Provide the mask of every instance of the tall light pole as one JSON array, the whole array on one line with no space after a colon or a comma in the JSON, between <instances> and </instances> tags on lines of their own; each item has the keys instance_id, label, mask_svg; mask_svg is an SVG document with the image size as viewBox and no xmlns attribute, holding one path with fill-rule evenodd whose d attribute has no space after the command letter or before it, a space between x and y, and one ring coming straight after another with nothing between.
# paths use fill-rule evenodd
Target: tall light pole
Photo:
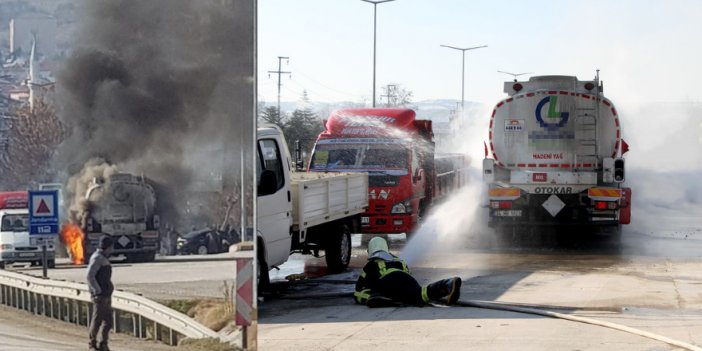
<instances>
[{"instance_id":1,"label":"tall light pole","mask_svg":"<svg viewBox=\"0 0 702 351\"><path fill-rule=\"evenodd\" d=\"M396 0L360 0L374 5L374 30L373 53L373 88L372 90L373 94L372 103L372 107L376 107L376 53L377 29L376 31L377 25L377 5L381 3L391 2Z\"/></svg>"},{"instance_id":2,"label":"tall light pole","mask_svg":"<svg viewBox=\"0 0 702 351\"><path fill-rule=\"evenodd\" d=\"M461 109L465 108L464 107L464 103L465 97L464 93L465 89L465 52L471 50L488 47L487 46L487 45L480 46L467 48L461 48L445 45L441 45L439 46L457 50L462 51L462 88Z\"/></svg>"}]
</instances>

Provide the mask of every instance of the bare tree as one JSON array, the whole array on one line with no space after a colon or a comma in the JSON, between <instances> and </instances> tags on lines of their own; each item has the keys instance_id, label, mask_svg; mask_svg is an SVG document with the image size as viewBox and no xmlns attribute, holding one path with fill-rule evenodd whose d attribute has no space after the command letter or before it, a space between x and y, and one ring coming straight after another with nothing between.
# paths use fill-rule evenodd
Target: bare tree
<instances>
[{"instance_id":1,"label":"bare tree","mask_svg":"<svg viewBox=\"0 0 702 351\"><path fill-rule=\"evenodd\" d=\"M385 107L406 107L412 103L413 92L403 87L399 84L392 83L394 84L388 84L382 87L383 92L380 96L379 102L380 101L386 100Z\"/></svg>"},{"instance_id":2,"label":"bare tree","mask_svg":"<svg viewBox=\"0 0 702 351\"><path fill-rule=\"evenodd\" d=\"M11 117L5 121L5 128L0 146L0 177L2 181L1 187L8 189L17 189L28 188L39 182L50 181L53 177L51 162L55 151L65 136L65 128L58 118L50 98L48 97L37 101L32 112L27 104L11 111Z\"/></svg>"}]
</instances>

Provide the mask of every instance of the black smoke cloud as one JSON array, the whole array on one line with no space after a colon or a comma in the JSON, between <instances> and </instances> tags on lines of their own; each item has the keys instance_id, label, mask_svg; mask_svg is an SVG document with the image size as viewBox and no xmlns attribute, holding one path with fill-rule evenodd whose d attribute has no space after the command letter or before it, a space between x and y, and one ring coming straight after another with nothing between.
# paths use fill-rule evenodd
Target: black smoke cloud
<instances>
[{"instance_id":1,"label":"black smoke cloud","mask_svg":"<svg viewBox=\"0 0 702 351\"><path fill-rule=\"evenodd\" d=\"M71 55L57 75L57 94L62 121L69 130L69 136L60 146L55 159L56 167L68 175L86 174L84 168L99 165L94 159L99 158L123 171L144 174L156 183L163 204L173 204L179 201L174 194L183 192L197 182L214 178L213 174L232 173L238 162L225 155L241 148L253 127L253 0L198 1L182 0L100 0L86 2L84 18Z\"/></svg>"}]
</instances>

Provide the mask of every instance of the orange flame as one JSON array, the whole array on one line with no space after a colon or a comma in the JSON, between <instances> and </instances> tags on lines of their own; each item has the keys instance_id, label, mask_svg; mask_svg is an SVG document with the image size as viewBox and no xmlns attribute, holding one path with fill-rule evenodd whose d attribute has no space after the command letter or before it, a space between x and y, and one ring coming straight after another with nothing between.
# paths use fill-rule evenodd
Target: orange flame
<instances>
[{"instance_id":1,"label":"orange flame","mask_svg":"<svg viewBox=\"0 0 702 351\"><path fill-rule=\"evenodd\" d=\"M65 224L62 228L61 232L61 236L62 240L66 245L70 252L72 259L73 264L82 264L84 261L84 253L83 249L84 235L80 227L74 224Z\"/></svg>"}]
</instances>

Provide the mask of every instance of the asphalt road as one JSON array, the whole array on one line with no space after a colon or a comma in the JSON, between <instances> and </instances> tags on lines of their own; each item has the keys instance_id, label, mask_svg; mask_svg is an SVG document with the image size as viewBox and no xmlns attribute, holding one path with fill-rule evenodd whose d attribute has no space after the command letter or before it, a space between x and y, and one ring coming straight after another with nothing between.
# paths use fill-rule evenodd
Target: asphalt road
<instances>
[{"instance_id":1,"label":"asphalt road","mask_svg":"<svg viewBox=\"0 0 702 351\"><path fill-rule=\"evenodd\" d=\"M399 254L410 245L418 245L425 256L411 257L413 273L422 283L457 275L464 279L461 300L483 300L520 304L618 323L699 345L702 341L702 217L686 216L626 229L619 242L579 235L565 236L539 232L515 237L508 235L501 239L483 232L459 238L443 238L439 244L429 245L418 236L408 244L404 235L390 235L391 250ZM349 294L366 258L361 237L355 234L351 269L340 275L326 275L323 259L296 255L278 271L272 271L274 281L282 282L290 274L302 273L310 277L304 283L290 286L278 282L279 296L269 296L259 304L259 344L261 350L375 350L467 349L492 350L559 350L563 349L594 350L624 349L631 350L671 350L675 348L663 343L611 329L530 315L473 308L436 306L371 309L353 304L351 298L309 298L318 293ZM222 297L221 286L233 278L234 264L227 255L212 255L204 257L190 256L143 264L115 263L114 276L117 287L161 301L180 298ZM66 350L84 347L84 329L3 309L0 313L0 350ZM85 266L60 265L48 273L51 278L84 282ZM128 337L119 337L115 344L117 350L158 349ZM20 271L41 275L41 270L34 267L14 267Z\"/></svg>"},{"instance_id":2,"label":"asphalt road","mask_svg":"<svg viewBox=\"0 0 702 351\"><path fill-rule=\"evenodd\" d=\"M685 216L658 220L643 226L626 227L620 240L564 230L554 233L539 231L497 237L486 231L459 238L445 238L442 244L432 245L420 242L426 256L413 258L412 272L422 284L447 277L460 276L464 281L461 300L483 300L523 305L613 322L659 334L688 343L702 345L702 216ZM347 273L326 276L323 259L296 256L272 274L277 292L259 304L259 344L262 350L424 350L428 349L527 350L675 350L671 345L612 329L531 315L475 308L434 306L372 309L354 304L351 297L310 299L311 294L340 294L353 292L353 284L342 282L355 280L366 259L359 237L355 235L352 266ZM402 235L390 237L391 251L400 254L409 245ZM303 284L287 285L283 281L289 274L304 274L311 278Z\"/></svg>"},{"instance_id":3,"label":"asphalt road","mask_svg":"<svg viewBox=\"0 0 702 351\"><path fill-rule=\"evenodd\" d=\"M0 351L37 351L41 350L52 351L64 351L87 350L88 346L87 328L36 316L23 311L19 311L5 306L0 306ZM110 339L110 349L118 351L195 351L182 347L176 348L152 341L141 340L125 335L119 335L111 334Z\"/></svg>"},{"instance_id":4,"label":"asphalt road","mask_svg":"<svg viewBox=\"0 0 702 351\"><path fill-rule=\"evenodd\" d=\"M156 262L148 263L120 263L119 259L113 263L113 279L116 289L137 293L154 300L163 301L178 299L217 298L223 297L222 289L225 282L231 286L234 276L235 264L231 253L224 254L158 257ZM72 265L66 260L59 260L56 269L48 270L48 276L53 279L57 279L85 283L86 265ZM33 267L24 266L10 268L13 270L41 276L42 272L41 267Z\"/></svg>"}]
</instances>

